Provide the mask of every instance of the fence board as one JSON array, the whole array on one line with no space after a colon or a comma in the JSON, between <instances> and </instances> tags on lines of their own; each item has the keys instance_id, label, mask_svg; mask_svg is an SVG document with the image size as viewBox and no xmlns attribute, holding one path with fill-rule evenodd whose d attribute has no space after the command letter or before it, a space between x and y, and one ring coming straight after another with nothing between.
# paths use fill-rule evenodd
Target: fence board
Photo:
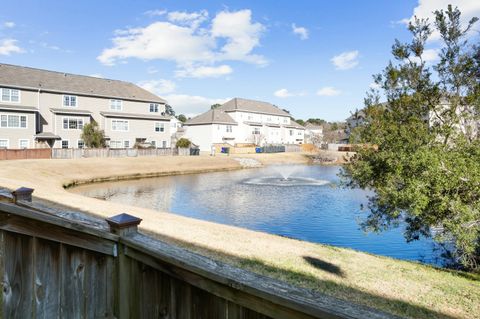
<instances>
[{"instance_id":1,"label":"fence board","mask_svg":"<svg viewBox=\"0 0 480 319\"><path fill-rule=\"evenodd\" d=\"M5 270L3 284L3 288L4 318L30 318L33 314L32 304L33 300L33 278L31 269L32 261L32 246L33 238L22 235L14 235L5 231L4 235L5 255L6 257L4 261L5 265Z\"/></svg>"}]
</instances>

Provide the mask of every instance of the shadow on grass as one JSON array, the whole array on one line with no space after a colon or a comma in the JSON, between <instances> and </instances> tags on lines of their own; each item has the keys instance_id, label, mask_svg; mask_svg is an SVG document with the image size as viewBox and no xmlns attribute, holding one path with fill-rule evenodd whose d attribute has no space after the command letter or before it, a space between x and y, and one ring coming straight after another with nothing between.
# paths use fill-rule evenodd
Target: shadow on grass
<instances>
[{"instance_id":1,"label":"shadow on grass","mask_svg":"<svg viewBox=\"0 0 480 319\"><path fill-rule=\"evenodd\" d=\"M303 259L314 268L336 275L340 277L345 278L345 274L342 269L338 266L333 264L314 257L307 256L303 256Z\"/></svg>"},{"instance_id":2,"label":"shadow on grass","mask_svg":"<svg viewBox=\"0 0 480 319\"><path fill-rule=\"evenodd\" d=\"M330 280L320 279L305 272L270 265L257 258L245 258L211 249L205 246L182 241L175 238L154 233L148 232L143 232L146 234L168 243L175 244L195 252L265 276L278 279L299 286L315 287L313 291L318 294L320 299L322 294L335 297L351 303L369 307L387 313L404 318L427 319L435 318L442 319L454 319L455 317L432 310L425 307L397 299L390 298L370 293L348 285ZM311 266L345 278L342 270L337 266L313 257L304 256L304 258Z\"/></svg>"}]
</instances>

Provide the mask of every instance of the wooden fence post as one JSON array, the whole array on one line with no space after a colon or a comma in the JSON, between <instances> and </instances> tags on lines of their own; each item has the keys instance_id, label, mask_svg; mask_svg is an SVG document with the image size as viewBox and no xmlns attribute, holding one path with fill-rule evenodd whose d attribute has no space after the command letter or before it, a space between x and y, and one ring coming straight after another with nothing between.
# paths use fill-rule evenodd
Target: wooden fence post
<instances>
[{"instance_id":1,"label":"wooden fence post","mask_svg":"<svg viewBox=\"0 0 480 319\"><path fill-rule=\"evenodd\" d=\"M132 289L135 285L132 281L134 276L132 274L132 262L136 262L125 255L127 247L120 242L119 241L117 248L117 269L115 301L115 313L118 319L131 318L137 316L131 311L137 308L134 305L138 304L137 295L138 297L138 291L132 291ZM111 232L120 236L127 236L127 235L138 232L138 226L143 219L124 213L106 219L106 220L110 227Z\"/></svg>"},{"instance_id":2,"label":"wooden fence post","mask_svg":"<svg viewBox=\"0 0 480 319\"><path fill-rule=\"evenodd\" d=\"M20 200L21 201L26 201L31 202L32 200L32 194L34 190L35 189L30 188L22 187L12 192L13 198L14 196L14 201L15 203Z\"/></svg>"}]
</instances>

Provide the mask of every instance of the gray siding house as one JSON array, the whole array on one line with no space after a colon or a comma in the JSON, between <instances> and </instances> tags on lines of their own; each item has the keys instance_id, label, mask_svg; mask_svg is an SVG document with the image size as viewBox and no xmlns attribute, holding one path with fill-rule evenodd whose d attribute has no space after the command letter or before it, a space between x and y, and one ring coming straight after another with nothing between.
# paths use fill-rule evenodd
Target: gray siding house
<instances>
[{"instance_id":1,"label":"gray siding house","mask_svg":"<svg viewBox=\"0 0 480 319\"><path fill-rule=\"evenodd\" d=\"M0 148L83 148L84 144L80 137L85 124L95 121L105 132L107 143L111 148L132 148L137 142L150 143L158 147L170 147L170 117L165 115L165 100L131 83L127 82L51 71L5 64L0 64Z\"/></svg>"}]
</instances>

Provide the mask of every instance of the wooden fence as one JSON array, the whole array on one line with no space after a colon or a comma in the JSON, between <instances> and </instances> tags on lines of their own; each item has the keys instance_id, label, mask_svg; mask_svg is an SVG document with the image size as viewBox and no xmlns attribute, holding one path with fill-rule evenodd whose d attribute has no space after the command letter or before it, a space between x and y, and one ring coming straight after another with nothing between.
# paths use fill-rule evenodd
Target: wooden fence
<instances>
[{"instance_id":1,"label":"wooden fence","mask_svg":"<svg viewBox=\"0 0 480 319\"><path fill-rule=\"evenodd\" d=\"M30 159L47 159L51 158L51 149L0 149L0 160L7 160Z\"/></svg>"},{"instance_id":2,"label":"wooden fence","mask_svg":"<svg viewBox=\"0 0 480 319\"><path fill-rule=\"evenodd\" d=\"M126 318L227 319L338 318L361 318L378 319L391 317L382 313L298 288L227 265L157 240L136 231L140 220L132 216L122 214L108 220L109 226L105 222L77 212L54 210L44 203L29 202L32 189L19 189L13 197L8 194L0 195L0 275L2 279L0 318Z\"/></svg>"}]
</instances>

